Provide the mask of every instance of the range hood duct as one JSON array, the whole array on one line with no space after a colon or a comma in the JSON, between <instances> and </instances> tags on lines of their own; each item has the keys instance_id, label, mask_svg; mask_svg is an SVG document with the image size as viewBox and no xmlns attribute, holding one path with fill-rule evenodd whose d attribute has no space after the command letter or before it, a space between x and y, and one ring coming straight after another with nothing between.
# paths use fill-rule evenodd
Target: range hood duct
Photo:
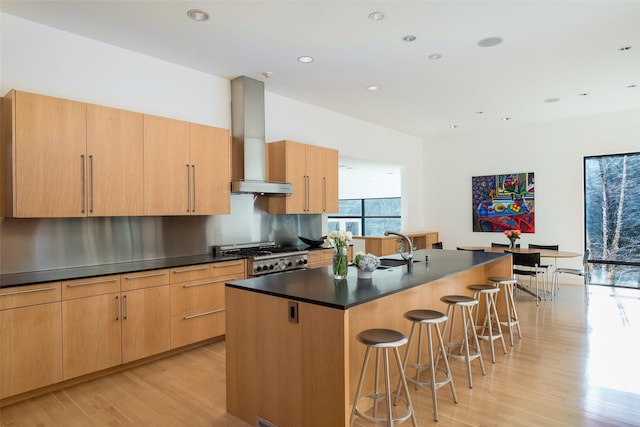
<instances>
[{"instance_id":1,"label":"range hood duct","mask_svg":"<svg viewBox=\"0 0 640 427\"><path fill-rule=\"evenodd\" d=\"M293 184L288 183L266 182L265 114L264 105L264 83L245 76L241 76L231 80L232 157L232 177L231 192L237 193L277 194L286 195L293 193Z\"/></svg>"}]
</instances>

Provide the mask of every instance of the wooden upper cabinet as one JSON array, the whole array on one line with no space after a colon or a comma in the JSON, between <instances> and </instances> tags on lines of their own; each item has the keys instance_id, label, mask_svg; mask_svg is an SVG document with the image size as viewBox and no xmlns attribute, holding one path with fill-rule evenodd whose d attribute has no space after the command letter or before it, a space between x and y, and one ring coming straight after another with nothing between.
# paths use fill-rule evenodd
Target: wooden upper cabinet
<instances>
[{"instance_id":1,"label":"wooden upper cabinet","mask_svg":"<svg viewBox=\"0 0 640 427\"><path fill-rule=\"evenodd\" d=\"M10 101L12 119L8 122L4 121L3 126L11 126L11 130L3 131L3 138L8 138L2 145L11 155L11 159L6 159L7 172L7 202L6 215L17 217L75 217L86 216L86 104L57 98L18 91L12 91L6 96Z\"/></svg>"},{"instance_id":2,"label":"wooden upper cabinet","mask_svg":"<svg viewBox=\"0 0 640 427\"><path fill-rule=\"evenodd\" d=\"M284 197L280 196L273 196L269 198L269 212L275 214L287 213L291 214L337 212L338 198L338 152L339 151L292 141L280 141L267 144L268 180L293 183L294 191L292 195Z\"/></svg>"},{"instance_id":3,"label":"wooden upper cabinet","mask_svg":"<svg viewBox=\"0 0 640 427\"><path fill-rule=\"evenodd\" d=\"M190 215L190 191L191 173L189 135L189 123L182 121L150 115L144 115L144 215Z\"/></svg>"},{"instance_id":4,"label":"wooden upper cabinet","mask_svg":"<svg viewBox=\"0 0 640 427\"><path fill-rule=\"evenodd\" d=\"M190 203L192 215L230 214L230 171L229 152L230 146L229 131L226 129L190 123L190 144L191 182L190 189L192 193Z\"/></svg>"},{"instance_id":5,"label":"wooden upper cabinet","mask_svg":"<svg viewBox=\"0 0 640 427\"><path fill-rule=\"evenodd\" d=\"M87 211L89 216L138 216L143 214L143 114L94 105L87 105Z\"/></svg>"}]
</instances>

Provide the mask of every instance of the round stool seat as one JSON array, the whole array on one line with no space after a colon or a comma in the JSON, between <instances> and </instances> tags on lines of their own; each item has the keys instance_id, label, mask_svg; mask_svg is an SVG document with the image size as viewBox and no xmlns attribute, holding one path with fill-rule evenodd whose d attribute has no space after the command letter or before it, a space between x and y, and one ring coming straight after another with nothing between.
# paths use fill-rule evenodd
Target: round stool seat
<instances>
[{"instance_id":1,"label":"round stool seat","mask_svg":"<svg viewBox=\"0 0 640 427\"><path fill-rule=\"evenodd\" d=\"M445 322L448 318L444 313L437 311L433 310L421 309L407 311L404 315L405 318L413 322L426 323L432 324Z\"/></svg>"},{"instance_id":2,"label":"round stool seat","mask_svg":"<svg viewBox=\"0 0 640 427\"><path fill-rule=\"evenodd\" d=\"M492 294L500 292L500 288L491 285L481 284L473 284L475 285L471 285L467 286L468 289L474 292Z\"/></svg>"},{"instance_id":3,"label":"round stool seat","mask_svg":"<svg viewBox=\"0 0 640 427\"><path fill-rule=\"evenodd\" d=\"M513 284L517 283L517 279L516 281L513 277L489 277L488 280L498 283L506 284L510 283Z\"/></svg>"},{"instance_id":4,"label":"round stool seat","mask_svg":"<svg viewBox=\"0 0 640 427\"><path fill-rule=\"evenodd\" d=\"M468 296L460 295L449 295L441 297L441 301L448 304L452 304L460 306L470 306L478 304L478 300L474 298Z\"/></svg>"},{"instance_id":5,"label":"round stool seat","mask_svg":"<svg viewBox=\"0 0 640 427\"><path fill-rule=\"evenodd\" d=\"M356 339L360 342L368 346L381 348L390 347L398 347L407 343L407 337L400 332L388 329L369 329L361 332L357 335Z\"/></svg>"}]
</instances>

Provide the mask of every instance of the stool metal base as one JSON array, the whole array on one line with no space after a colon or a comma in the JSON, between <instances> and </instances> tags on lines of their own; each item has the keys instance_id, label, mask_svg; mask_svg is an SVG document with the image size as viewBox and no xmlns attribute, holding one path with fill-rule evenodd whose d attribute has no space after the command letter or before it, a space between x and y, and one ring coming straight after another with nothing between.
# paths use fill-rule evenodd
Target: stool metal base
<instances>
[{"instance_id":1,"label":"stool metal base","mask_svg":"<svg viewBox=\"0 0 640 427\"><path fill-rule=\"evenodd\" d=\"M449 350L447 353L450 358L462 359L466 361L467 367L469 389L473 387L471 364L472 360L478 359L481 367L482 374L486 376L486 372L473 318L472 307L478 304L478 300L471 297L459 295L449 295L441 298L441 301L448 304L447 313L448 320L445 326L445 334L447 325L449 325L449 338L447 346ZM453 341L455 320L455 307L460 308L462 323L463 341L458 343ZM472 344L469 341L468 332L471 331Z\"/></svg>"},{"instance_id":2,"label":"stool metal base","mask_svg":"<svg viewBox=\"0 0 640 427\"><path fill-rule=\"evenodd\" d=\"M475 322L477 335L479 339L486 340L490 343L492 363L496 363L495 351L493 341L500 339L504 354L507 354L507 351L499 320L495 299L500 290L500 288L491 285L479 284L466 287L473 292L473 297L478 299L479 303L475 311ZM481 326L478 321L479 306L481 302L482 295L484 295L484 302L486 311L484 320Z\"/></svg>"},{"instance_id":3,"label":"stool metal base","mask_svg":"<svg viewBox=\"0 0 640 427\"><path fill-rule=\"evenodd\" d=\"M403 364L406 381L415 385L417 391L421 385L432 389L432 398L434 413L434 421L438 421L437 389L447 384L451 387L454 403L458 403L457 397L442 335L439 324L447 322L447 316L443 313L432 310L413 310L405 313L404 317L411 321L412 325ZM418 343L416 363L408 365L408 360L416 326L418 326ZM429 363L422 363L423 329L426 329L429 358ZM434 356L432 329L435 329L437 338L437 356ZM443 367L438 365L437 359L442 355ZM429 374L428 379L421 379L422 374ZM415 371L415 375L408 375L407 370ZM400 384L398 384L398 392L400 389Z\"/></svg>"},{"instance_id":4,"label":"stool metal base","mask_svg":"<svg viewBox=\"0 0 640 427\"><path fill-rule=\"evenodd\" d=\"M523 338L519 322L518 314L517 313L513 291L514 287L517 283L516 279L504 277L490 277L487 279L505 288L506 315L501 318L506 320L500 320L500 324L508 327L511 348L514 346L513 328L516 327L519 339Z\"/></svg>"},{"instance_id":5,"label":"stool metal base","mask_svg":"<svg viewBox=\"0 0 640 427\"><path fill-rule=\"evenodd\" d=\"M414 427L417 427L417 421L413 409L407 383L402 372L402 364L399 353L397 348L407 343L407 339L401 332L385 329L369 329L358 334L357 339L367 347L350 419L350 425L353 426L356 416L359 416L370 422L392 426L411 418ZM404 391L404 397L391 391L389 369L389 359L388 355L389 349L393 351L400 375L401 384ZM374 390L370 393L361 395L362 388L372 348L376 349L375 377ZM383 362L384 370L385 393L378 392L380 365L380 358ZM406 412L399 414L394 414L392 400L392 396L396 402L402 401L406 407ZM360 409L360 401L364 399L369 400L373 403L367 410ZM384 417L378 415L380 401L384 401Z\"/></svg>"}]
</instances>

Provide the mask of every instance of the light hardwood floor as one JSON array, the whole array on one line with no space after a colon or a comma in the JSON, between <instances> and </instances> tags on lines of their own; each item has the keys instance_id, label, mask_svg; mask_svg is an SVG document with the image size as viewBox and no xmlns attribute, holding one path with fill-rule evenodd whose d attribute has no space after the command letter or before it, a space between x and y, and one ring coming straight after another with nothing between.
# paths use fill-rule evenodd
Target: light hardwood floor
<instances>
[{"instance_id":1,"label":"light hardwood floor","mask_svg":"<svg viewBox=\"0 0 640 427\"><path fill-rule=\"evenodd\" d=\"M640 426L640 373L637 348L640 335L640 291L592 287L590 309L585 310L580 286L562 286L558 300L543 302L537 309L533 298L518 294L517 301L524 337L516 342L506 356L497 347L497 364L491 364L487 344L483 343L487 373L484 378L474 362L474 389L467 388L465 366L461 361L451 361L459 402L454 404L447 386L438 390L440 422L433 422L430 391L425 389L411 391L419 425L458 426ZM54 392L0 409L1 426L167 426L211 426L244 427L248 425L225 412L225 345L222 341L99 379ZM358 420L357 426L367 425Z\"/></svg>"}]
</instances>

